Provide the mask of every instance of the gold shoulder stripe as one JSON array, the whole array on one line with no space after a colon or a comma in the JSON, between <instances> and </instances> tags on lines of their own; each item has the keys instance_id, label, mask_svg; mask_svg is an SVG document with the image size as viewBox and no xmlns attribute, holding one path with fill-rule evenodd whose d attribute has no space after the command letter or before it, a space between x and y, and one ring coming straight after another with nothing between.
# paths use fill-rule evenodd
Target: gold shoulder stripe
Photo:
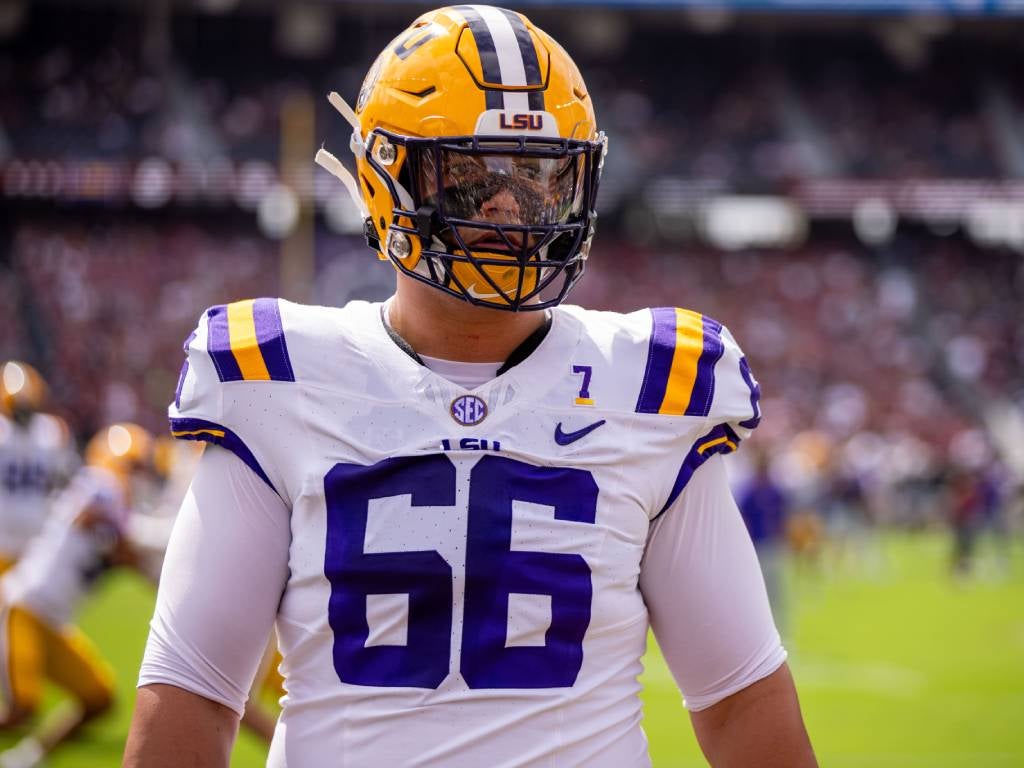
<instances>
[{"instance_id":1,"label":"gold shoulder stripe","mask_svg":"<svg viewBox=\"0 0 1024 768\"><path fill-rule=\"evenodd\" d=\"M176 438L205 434L208 434L217 437L223 438L225 434L224 430L219 430L206 428L204 429L176 431L171 431L171 435Z\"/></svg>"},{"instance_id":2,"label":"gold shoulder stripe","mask_svg":"<svg viewBox=\"0 0 1024 768\"><path fill-rule=\"evenodd\" d=\"M697 448L697 453L703 455L708 450L723 443L733 451L737 450L737 446L735 442L731 441L728 437L722 436L704 443Z\"/></svg>"},{"instance_id":3,"label":"gold shoulder stripe","mask_svg":"<svg viewBox=\"0 0 1024 768\"><path fill-rule=\"evenodd\" d=\"M698 363L704 346L703 321L701 314L690 310L676 308L675 312L676 316L676 340L665 395L658 412L662 414L681 415L685 413L689 404L697 377Z\"/></svg>"},{"instance_id":4,"label":"gold shoulder stripe","mask_svg":"<svg viewBox=\"0 0 1024 768\"><path fill-rule=\"evenodd\" d=\"M227 306L227 313L230 349L245 380L270 380L271 378L262 354L257 337L254 313L255 300L250 299L233 303Z\"/></svg>"}]
</instances>

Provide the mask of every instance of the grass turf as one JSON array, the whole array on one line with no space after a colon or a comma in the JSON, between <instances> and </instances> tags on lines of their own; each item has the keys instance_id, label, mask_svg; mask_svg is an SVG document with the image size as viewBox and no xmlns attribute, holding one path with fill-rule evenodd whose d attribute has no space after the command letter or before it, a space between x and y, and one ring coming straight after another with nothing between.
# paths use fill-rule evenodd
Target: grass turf
<instances>
[{"instance_id":1,"label":"grass turf","mask_svg":"<svg viewBox=\"0 0 1024 768\"><path fill-rule=\"evenodd\" d=\"M831 768L994 768L1024 765L1024 614L1024 564L1019 549L1009 568L1003 568L993 551L983 551L975 577L958 582L949 577L947 540L933 533L913 536L891 535L872 545L857 561L827 568L789 569L787 644L807 723L822 765ZM131 710L134 683L152 604L152 590L129 574L111 576L82 612L81 625L117 669L120 697L116 710L50 759L50 768L108 768L119 763ZM671 677L652 644L643 676L647 731L655 768L679 768L704 765ZM263 765L264 748L244 732L235 750L232 768L252 768ZM0 735L0 747L13 743L14 735Z\"/></svg>"}]
</instances>

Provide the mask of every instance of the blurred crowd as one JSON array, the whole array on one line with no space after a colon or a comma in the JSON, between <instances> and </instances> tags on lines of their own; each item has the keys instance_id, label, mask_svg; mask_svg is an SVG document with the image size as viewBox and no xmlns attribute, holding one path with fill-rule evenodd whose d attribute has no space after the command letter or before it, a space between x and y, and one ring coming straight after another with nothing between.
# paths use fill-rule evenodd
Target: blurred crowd
<instances>
[{"instance_id":1,"label":"blurred crowd","mask_svg":"<svg viewBox=\"0 0 1024 768\"><path fill-rule=\"evenodd\" d=\"M584 14L539 7L530 16L567 45L584 73L610 146L598 204L601 221L585 277L568 300L588 307L626 312L652 306L686 306L722 321L741 344L762 391L763 422L742 450L728 460L736 498L759 556L778 624L787 633L781 555L795 552L798 567L836 564L852 554L861 573L871 572L866 533L877 526L951 531L949 569L956 577L976 573L978 542L990 532L1008 574L1011 542L1024 536L1024 228L1011 221L1017 238L975 238L966 209L943 219L910 213L913 181L979 180L979 188L1024 179L1024 26L1010 21L946 24L928 18L774 19L591 9ZM20 359L39 369L50 393L44 407L65 421L88 470L135 453L94 451L119 430L167 434L166 410L181 372L183 342L206 307L263 295L330 305L389 296L394 270L378 261L317 185L328 176L311 177L315 202L312 283L299 288L289 250L264 223L263 200L288 152L282 118L297 98L316 105L310 140L337 151L348 145L347 129L322 97L333 89L353 101L367 67L412 10L369 3L242 5L214 0L189 5L52 2L0 7L0 363ZM132 563L155 581L173 516L199 454L156 442L143 460L117 470L136 508L95 554L103 567ZM805 206L787 248L714 250L701 230L700 205L728 193L775 196ZM849 211L814 212L800 190L812 183L893 181L883 214L904 216L885 236L867 238ZM46 495L58 484L12 467L16 415L4 399L0 413L0 448L7 451L0 503L9 519L14 496L34 484ZM35 548L59 567L70 563L41 535ZM105 166L114 192L73 166ZM245 724L266 736L273 726L253 707ZM269 652L260 677L279 696ZM81 716L94 717L110 706L113 690L103 690L102 702ZM60 457L71 457L68 430L60 426ZM74 474L76 458L58 466L61 484ZM0 758L11 763L33 739L27 738ZM1015 198L1004 209L1010 219L1024 215ZM139 169L156 164L163 187ZM73 179L87 194L65 194Z\"/></svg>"},{"instance_id":2,"label":"blurred crowd","mask_svg":"<svg viewBox=\"0 0 1024 768\"><path fill-rule=\"evenodd\" d=\"M599 205L603 219L587 277L572 298L582 304L618 310L661 304L689 306L723 320L740 340L763 387L766 419L739 474L754 477L758 465L779 479L794 509L814 509L824 518L926 524L938 514L968 521L1013 515L1024 470L1020 413L1024 403L1024 260L1011 250L979 248L952 231L900 230L890 244L865 248L847 231L817 230L796 250L715 252L676 237L671 247L641 236L628 208L641 200L653 217L667 218L673 179L712 192L785 192L794 181L817 178L1024 178L1024 104L1019 37L1007 23L943 28L914 19L759 26L755 18L712 29L683 15L571 13L538 8L534 19L569 45L586 76L611 147ZM178 9L169 19L122 9L58 5L63 23L31 5L18 31L0 44L0 171L10 160L111 160L131 164L150 157L209 166L221 159L279 162L282 106L296 91L316 100L331 88L353 97L370 62L395 31L393 19L338 6L319 19L237 13L221 17ZM5 355L35 362L51 382L57 407L81 437L110 421L131 419L158 430L181 363L180 344L205 305L281 292L279 248L259 234L251 216L227 205L171 205L147 212L110 205L46 211L30 200L10 209L0 228L0 341ZM391 276L358 241L317 227L316 286L310 298L325 303L386 296ZM348 142L325 102L317 108L315 138L336 149Z\"/></svg>"},{"instance_id":3,"label":"blurred crowd","mask_svg":"<svg viewBox=\"0 0 1024 768\"><path fill-rule=\"evenodd\" d=\"M883 251L865 249L852 238L818 239L798 251L744 251L727 254L696 248L642 249L609 234L599 238L584 279L571 299L588 306L623 311L651 305L684 305L723 320L742 343L763 390L766 417L748 458L769 455L771 467L802 505L817 508L836 499L856 500L862 517L921 526L934 521L936 494L964 488L963 474L979 478L1010 506L1016 492L1012 478L1020 469L1020 443L994 436L989 423L1000 407L1024 409L1024 262L1015 252L977 249L962 238L904 235ZM50 380L62 414L82 436L109 421L132 419L158 431L183 358L179 346L206 305L279 292L279 258L276 248L238 223L124 223L114 220L67 226L44 220L22 224L14 234L9 271L0 271L3 346L40 365ZM387 293L391 272L355 239L335 239L320 249L318 302L337 303L357 297L379 298Z\"/></svg>"},{"instance_id":4,"label":"blurred crowd","mask_svg":"<svg viewBox=\"0 0 1024 768\"><path fill-rule=\"evenodd\" d=\"M731 254L682 248L658 251L603 241L592 258L592 270L572 298L587 305L623 310L658 302L691 307L723 320L742 344L763 391L765 418L738 470L741 486L761 463L784 490L792 512L807 511L843 526L852 521L923 526L940 522L960 504L959 518L975 526L986 520L1003 527L1020 514L1024 443L1020 415L1024 410L1024 261L1017 253L978 249L962 238L905 234L885 249L866 249L850 238L812 238L812 244L795 251L743 251Z\"/></svg>"},{"instance_id":5,"label":"blurred crowd","mask_svg":"<svg viewBox=\"0 0 1024 768\"><path fill-rule=\"evenodd\" d=\"M614 148L606 174L605 206L615 206L656 176L706 180L735 189L780 189L794 179L810 177L983 178L1024 175L1024 95L1014 74L1021 65L1018 38L1009 30L934 30L905 24L762 28L746 23L712 33L685 25L685 17L608 16L604 11L571 25L567 14L538 9L537 21L572 46ZM339 129L321 96L332 89L353 97L367 67L394 31L391 21L339 8L308 50L285 50L285 23L273 16L180 14L161 28L141 13L63 6L64 23L54 26L42 11L29 10L20 33L0 47L0 159L112 158L133 160L156 156L175 162L258 159L276 161L280 152L280 106L298 89L318 102L317 140L333 138ZM672 50L672 71L666 71L666 50ZM220 56L224 45L231 45L232 57ZM79 33L72 39L63 31L72 26Z\"/></svg>"},{"instance_id":6,"label":"blurred crowd","mask_svg":"<svg viewBox=\"0 0 1024 768\"><path fill-rule=\"evenodd\" d=\"M0 269L0 335L5 352L36 363L48 380L59 410L80 437L91 433L104 423L132 419L161 432L166 429L164 410L169 392L173 394L182 358L182 343L205 306L272 291L276 285L277 253L272 244L246 229L114 220L98 225L95 220L69 225L43 219L19 226L12 237L9 269Z\"/></svg>"}]
</instances>

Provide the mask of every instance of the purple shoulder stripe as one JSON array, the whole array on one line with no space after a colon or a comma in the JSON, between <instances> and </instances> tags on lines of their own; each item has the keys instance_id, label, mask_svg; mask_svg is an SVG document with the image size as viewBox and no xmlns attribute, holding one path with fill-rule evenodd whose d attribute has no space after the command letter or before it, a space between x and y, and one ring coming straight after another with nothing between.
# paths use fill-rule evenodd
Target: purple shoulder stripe
<instances>
[{"instance_id":1,"label":"purple shoulder stripe","mask_svg":"<svg viewBox=\"0 0 1024 768\"><path fill-rule=\"evenodd\" d=\"M175 407L180 408L180 402L181 394L189 369L188 357L190 345L196 336L196 332L192 331L184 342L183 349L185 355L185 359L180 370L179 376L175 392Z\"/></svg>"},{"instance_id":2,"label":"purple shoulder stripe","mask_svg":"<svg viewBox=\"0 0 1024 768\"><path fill-rule=\"evenodd\" d=\"M696 470L714 454L726 454L735 451L741 440L727 424L720 424L698 439L688 453L683 462L669 496L661 510L652 518L652 522L663 514L676 500L685 488Z\"/></svg>"},{"instance_id":3,"label":"purple shoulder stripe","mask_svg":"<svg viewBox=\"0 0 1024 768\"><path fill-rule=\"evenodd\" d=\"M279 493L253 454L237 434L217 423L195 418L170 418L170 429L172 436L178 439L209 442L223 447L232 452L237 456L259 476L275 493Z\"/></svg>"},{"instance_id":4,"label":"purple shoulder stripe","mask_svg":"<svg viewBox=\"0 0 1024 768\"><path fill-rule=\"evenodd\" d=\"M761 395L760 387L753 380L749 365L745 357L741 357L739 364L740 372L751 393L750 398L751 407L753 415L752 418L739 422L739 426L749 429L754 429L759 425L761 418L761 414L759 406L759 402Z\"/></svg>"},{"instance_id":5,"label":"purple shoulder stripe","mask_svg":"<svg viewBox=\"0 0 1024 768\"><path fill-rule=\"evenodd\" d=\"M230 381L239 381L244 379L243 375L231 349L228 321L227 305L218 305L207 309L208 325L208 336L207 349L217 371L219 379L223 382Z\"/></svg>"},{"instance_id":6,"label":"purple shoulder stripe","mask_svg":"<svg viewBox=\"0 0 1024 768\"><path fill-rule=\"evenodd\" d=\"M291 365L284 334L278 300L273 298L260 298L255 300L253 305L254 323L259 347L271 380L280 381L295 381L294 373Z\"/></svg>"},{"instance_id":7,"label":"purple shoulder stripe","mask_svg":"<svg viewBox=\"0 0 1024 768\"><path fill-rule=\"evenodd\" d=\"M636 408L637 413L658 413L664 398L676 345L676 310L670 307L651 308L652 320L652 329L645 372Z\"/></svg>"},{"instance_id":8,"label":"purple shoulder stripe","mask_svg":"<svg viewBox=\"0 0 1024 768\"><path fill-rule=\"evenodd\" d=\"M724 344L721 337L722 324L706 316L702 316L703 340L703 349L698 360L695 380L689 403L684 415L707 416L710 412L715 390L715 366L721 358L724 352Z\"/></svg>"}]
</instances>

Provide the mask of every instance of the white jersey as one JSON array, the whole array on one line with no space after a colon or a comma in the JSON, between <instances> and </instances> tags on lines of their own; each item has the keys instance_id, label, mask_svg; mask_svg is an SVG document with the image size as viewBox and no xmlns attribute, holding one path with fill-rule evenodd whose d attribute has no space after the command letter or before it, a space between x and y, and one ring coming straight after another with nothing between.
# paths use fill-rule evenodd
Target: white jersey
<instances>
[{"instance_id":1,"label":"white jersey","mask_svg":"<svg viewBox=\"0 0 1024 768\"><path fill-rule=\"evenodd\" d=\"M0 579L4 602L21 605L57 629L71 621L78 605L95 578L103 572L106 558L113 550L125 525L127 510L120 482L108 471L93 467L82 467L55 502L54 511L41 532L30 544L16 566ZM89 525L83 525L80 516L87 508L91 513L92 519Z\"/></svg>"},{"instance_id":2,"label":"white jersey","mask_svg":"<svg viewBox=\"0 0 1024 768\"><path fill-rule=\"evenodd\" d=\"M172 445L173 453L169 460L170 470L158 494L151 505L135 503L127 523L126 538L134 553L135 567L155 584L158 580L167 546L177 514L195 471L204 446L200 444L178 442Z\"/></svg>"},{"instance_id":3,"label":"white jersey","mask_svg":"<svg viewBox=\"0 0 1024 768\"><path fill-rule=\"evenodd\" d=\"M355 302L336 310L263 299L209 309L188 344L188 359L170 415L176 437L211 441L234 451L289 506L291 535L287 582L276 618L287 691L270 765L314 766L330 754L338 765L545 765L635 766L648 764L637 682L649 618L638 584L651 523L678 498L694 471L712 455L732 451L758 422L757 390L738 345L719 323L690 311L658 308L623 316L566 306L553 310L550 332L526 359L475 390L464 390L418 363L388 336L378 304Z\"/></svg>"},{"instance_id":4,"label":"white jersey","mask_svg":"<svg viewBox=\"0 0 1024 768\"><path fill-rule=\"evenodd\" d=\"M37 412L24 427L0 414L0 558L11 563L19 558L30 540L40 532L50 511L52 490L74 469L74 455L70 447L66 426L56 417Z\"/></svg>"}]
</instances>

